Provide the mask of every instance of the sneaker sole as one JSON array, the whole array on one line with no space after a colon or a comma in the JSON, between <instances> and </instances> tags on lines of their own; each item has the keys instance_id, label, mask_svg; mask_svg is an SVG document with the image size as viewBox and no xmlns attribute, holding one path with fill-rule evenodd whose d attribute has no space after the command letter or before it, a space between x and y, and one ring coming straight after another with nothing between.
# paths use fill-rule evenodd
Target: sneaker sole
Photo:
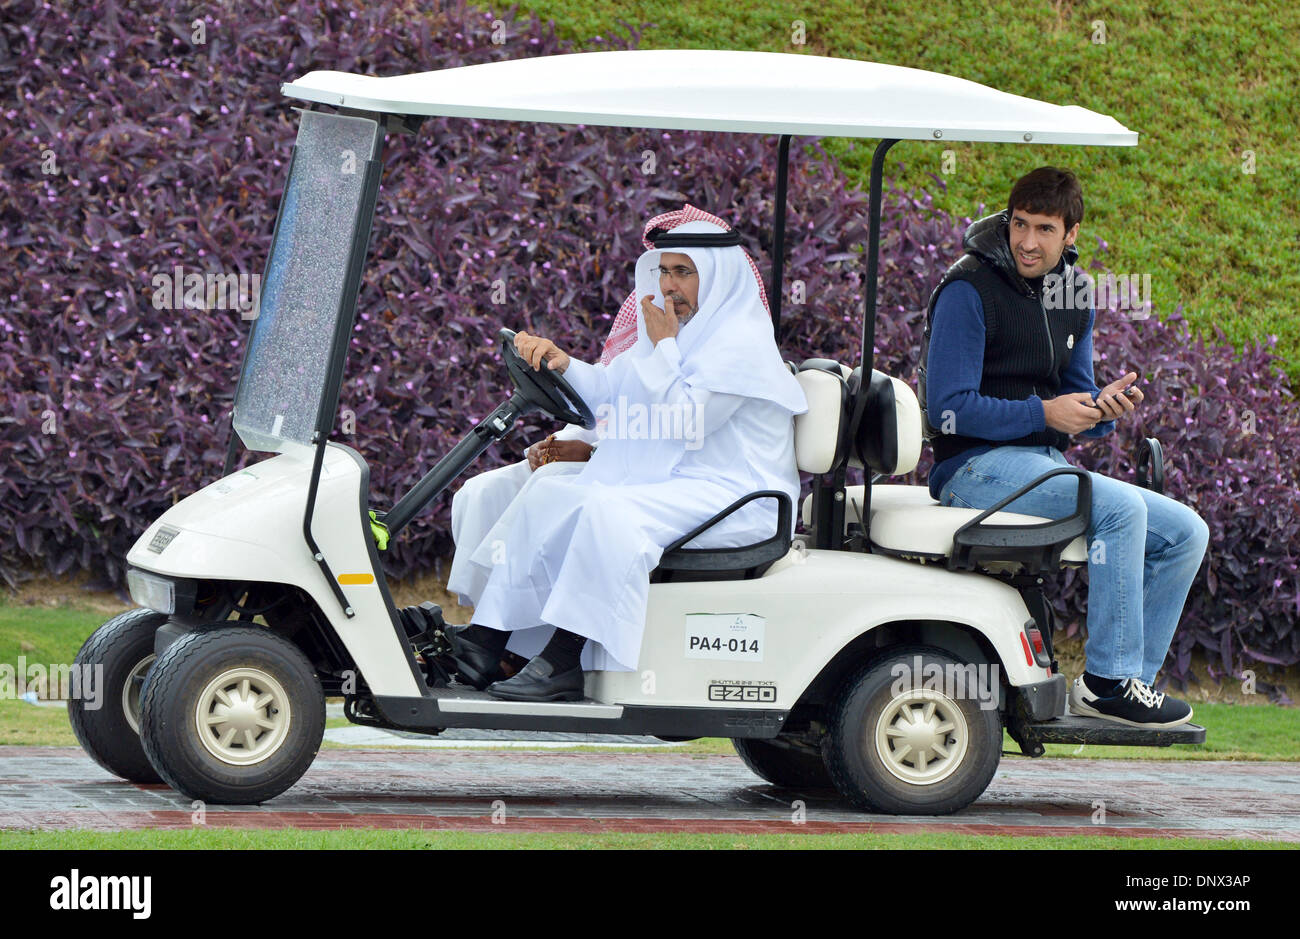
<instances>
[{"instance_id":1,"label":"sneaker sole","mask_svg":"<svg viewBox=\"0 0 1300 939\"><path fill-rule=\"evenodd\" d=\"M1127 719L1105 714L1096 710L1084 703L1070 700L1070 713L1075 716L1090 717L1135 727L1151 729L1167 729L1183 725L1191 720L1194 713L1190 712L1186 717L1175 721L1161 723L1132 721Z\"/></svg>"}]
</instances>

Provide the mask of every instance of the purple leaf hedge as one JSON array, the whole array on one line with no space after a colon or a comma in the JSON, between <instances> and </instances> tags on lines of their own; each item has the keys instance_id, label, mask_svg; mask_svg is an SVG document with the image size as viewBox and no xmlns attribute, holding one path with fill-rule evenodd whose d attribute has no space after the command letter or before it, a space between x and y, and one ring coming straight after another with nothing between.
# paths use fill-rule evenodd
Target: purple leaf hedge
<instances>
[{"instance_id":1,"label":"purple leaf hedge","mask_svg":"<svg viewBox=\"0 0 1300 939\"><path fill-rule=\"evenodd\" d=\"M124 553L154 517L220 473L247 322L208 296L176 309L154 309L154 276L174 269L249 276L262 273L296 127L293 102L279 96L279 84L317 68L391 74L569 51L547 24L457 4L304 2L289 17L264 0L240 5L239 13L178 13L161 3L59 5L1 0L0 49L2 192L0 208L0 518L0 576L13 586L40 568L57 575L84 570L121 585ZM501 324L556 336L581 357L594 358L628 286L644 219L688 201L731 219L764 272L769 271L776 140L752 136L430 119L415 139L393 136L386 142L384 178L340 409L355 415L355 433L336 433L371 462L372 504L386 508L509 391L493 339ZM1123 432L1070 453L1090 469L1132 479L1131 451L1139 436L1160 436L1168 457L1168 493L1193 505L1212 526L1210 554L1171 650L1168 673L1184 679L1193 649L1202 648L1220 674L1300 661L1296 452L1300 444L1294 397L1276 365L1271 341L1237 353L1222 340L1193 340L1179 314L1137 321L1103 310L1098 322L1098 376L1103 382L1132 366L1141 374L1149 403ZM793 153L785 281L803 281L804 303L785 302L785 357L828 356L853 363L859 356L867 197L851 187L813 139ZM965 223L933 212L929 195L890 189L885 200L877 367L913 381L928 291L959 252ZM398 577L427 569L450 550L446 496L392 545L386 567ZM1079 572L1069 571L1055 600L1071 634L1078 631L1086 596ZM548 425L534 421L480 460L479 470L511 460ZM631 48L637 31L626 23L629 39L606 39L607 48ZM504 282L505 303L492 302L497 281Z\"/></svg>"}]
</instances>

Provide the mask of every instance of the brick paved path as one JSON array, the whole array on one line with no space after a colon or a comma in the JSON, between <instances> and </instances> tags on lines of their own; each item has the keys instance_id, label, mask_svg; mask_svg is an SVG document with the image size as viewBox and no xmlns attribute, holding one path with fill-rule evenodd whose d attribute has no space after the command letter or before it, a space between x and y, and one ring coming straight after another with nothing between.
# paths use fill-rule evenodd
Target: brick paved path
<instances>
[{"instance_id":1,"label":"brick paved path","mask_svg":"<svg viewBox=\"0 0 1300 939\"><path fill-rule=\"evenodd\" d=\"M833 795L780 790L760 781L733 756L700 756L662 751L589 752L482 750L323 750L299 785L263 806L207 807L206 824L219 827L336 829L341 827L503 830L492 822L493 802L503 802L508 831L866 832L940 831L979 834L1103 834L1158 837L1241 838L1300 842L1300 764L1005 759L985 795L965 811L945 818L872 816L854 812ZM76 748L0 747L0 828L70 829L189 828L192 824L190 801L164 786L135 786L112 777ZM792 801L805 801L806 824L792 826ZM1104 824L1093 824L1098 800L1105 802Z\"/></svg>"}]
</instances>

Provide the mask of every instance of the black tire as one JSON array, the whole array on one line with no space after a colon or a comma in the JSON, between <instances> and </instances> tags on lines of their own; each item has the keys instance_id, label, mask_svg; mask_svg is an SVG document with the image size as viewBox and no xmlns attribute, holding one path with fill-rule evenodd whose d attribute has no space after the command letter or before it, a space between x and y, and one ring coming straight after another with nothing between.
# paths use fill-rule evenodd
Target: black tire
<instances>
[{"instance_id":1,"label":"black tire","mask_svg":"<svg viewBox=\"0 0 1300 939\"><path fill-rule=\"evenodd\" d=\"M84 751L104 769L131 782L149 784L163 781L143 750L138 730L138 706L143 679L154 652L154 632L167 622L168 616L149 609L137 608L118 615L101 625L85 642L74 660L74 672L85 675L85 668L102 668L101 676L96 681L100 699L98 707L91 707L84 695L68 700L68 715L73 732Z\"/></svg>"},{"instance_id":2,"label":"black tire","mask_svg":"<svg viewBox=\"0 0 1300 939\"><path fill-rule=\"evenodd\" d=\"M824 761L835 788L858 809L889 814L940 815L960 810L981 796L993 777L1001 755L1002 731L997 706L981 708L976 695L956 693L950 686L934 692L925 690L931 666L968 665L947 651L930 647L907 647L869 665L845 683L831 709L828 733L823 744ZM931 703L935 706L924 727L918 727L922 742L936 729L944 735L940 750L919 746L913 749L905 736L891 736L888 731L919 725ZM907 759L912 752L935 756L922 767L916 758ZM895 770L886 766L881 747L889 751ZM912 677L919 657L922 674Z\"/></svg>"},{"instance_id":3,"label":"black tire","mask_svg":"<svg viewBox=\"0 0 1300 939\"><path fill-rule=\"evenodd\" d=\"M733 738L732 742L738 755L750 770L766 781L780 787L801 790L825 790L835 788L819 753L795 748L777 740L746 738Z\"/></svg>"},{"instance_id":4,"label":"black tire","mask_svg":"<svg viewBox=\"0 0 1300 939\"><path fill-rule=\"evenodd\" d=\"M308 769L320 747L325 726L325 701L319 678L299 647L264 628L213 626L193 631L169 645L154 665L141 702L141 739L146 753L167 784L188 797L215 804L255 804L271 799L293 786ZM201 707L214 720L201 728L196 711ZM270 702L258 705L269 694Z\"/></svg>"}]
</instances>

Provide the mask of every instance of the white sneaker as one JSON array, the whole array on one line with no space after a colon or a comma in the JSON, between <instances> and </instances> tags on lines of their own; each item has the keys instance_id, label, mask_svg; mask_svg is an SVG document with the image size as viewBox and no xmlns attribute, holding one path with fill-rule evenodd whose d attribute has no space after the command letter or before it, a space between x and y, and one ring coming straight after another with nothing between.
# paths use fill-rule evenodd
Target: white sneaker
<instances>
[{"instance_id":1,"label":"white sneaker","mask_svg":"<svg viewBox=\"0 0 1300 939\"><path fill-rule=\"evenodd\" d=\"M1125 679L1110 696L1101 696L1093 693L1080 675L1072 684L1069 697L1070 710L1073 714L1098 718L1133 726L1154 729L1172 728L1190 721L1193 713L1191 706L1185 702L1155 691L1138 678Z\"/></svg>"}]
</instances>

